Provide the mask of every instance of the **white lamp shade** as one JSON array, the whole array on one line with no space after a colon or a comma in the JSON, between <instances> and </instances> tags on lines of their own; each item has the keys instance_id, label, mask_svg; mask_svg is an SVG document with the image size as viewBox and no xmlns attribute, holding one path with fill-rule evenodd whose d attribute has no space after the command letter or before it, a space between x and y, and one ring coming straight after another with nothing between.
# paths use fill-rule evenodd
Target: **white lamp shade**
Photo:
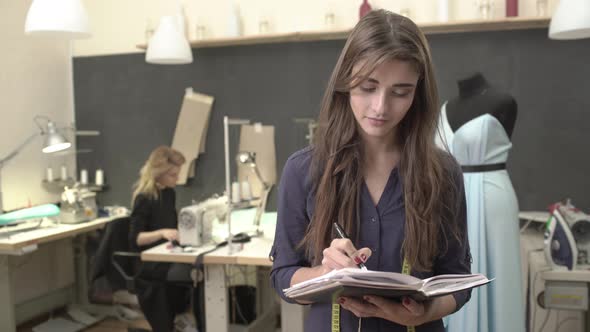
<instances>
[{"instance_id":1,"label":"white lamp shade","mask_svg":"<svg viewBox=\"0 0 590 332\"><path fill-rule=\"evenodd\" d=\"M177 19L173 16L165 16L161 18L158 28L151 39L150 39L146 53L146 62L154 64L185 64L192 63L193 59L191 48L187 40L179 27Z\"/></svg>"},{"instance_id":2,"label":"white lamp shade","mask_svg":"<svg viewBox=\"0 0 590 332\"><path fill-rule=\"evenodd\" d=\"M47 130L44 144L41 152L47 153L51 153L67 149L71 146L71 143L67 141L65 137L58 133L56 128L53 122L49 121L47 124Z\"/></svg>"},{"instance_id":3,"label":"white lamp shade","mask_svg":"<svg viewBox=\"0 0 590 332\"><path fill-rule=\"evenodd\" d=\"M87 38L91 36L88 17L87 13L81 1L82 0L33 0L28 12L25 25L25 33L29 35L43 35L73 39L78 39Z\"/></svg>"},{"instance_id":4,"label":"white lamp shade","mask_svg":"<svg viewBox=\"0 0 590 332\"><path fill-rule=\"evenodd\" d=\"M50 145L45 146L42 150L43 153L51 153L61 151L67 149L71 147L71 143L67 142L61 142L63 143L58 143Z\"/></svg>"},{"instance_id":5,"label":"white lamp shade","mask_svg":"<svg viewBox=\"0 0 590 332\"><path fill-rule=\"evenodd\" d=\"M590 37L590 0L561 0L551 20L549 32L549 38L562 40L569 39L578 39Z\"/></svg>"}]
</instances>

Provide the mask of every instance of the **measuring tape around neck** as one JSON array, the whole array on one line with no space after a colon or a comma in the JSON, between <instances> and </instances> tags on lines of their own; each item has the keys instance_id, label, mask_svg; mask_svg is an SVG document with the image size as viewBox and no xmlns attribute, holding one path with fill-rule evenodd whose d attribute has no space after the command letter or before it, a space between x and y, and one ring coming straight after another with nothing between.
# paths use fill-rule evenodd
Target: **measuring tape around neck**
<instances>
[{"instance_id":1,"label":"measuring tape around neck","mask_svg":"<svg viewBox=\"0 0 590 332\"><path fill-rule=\"evenodd\" d=\"M337 295L332 300L331 323L331 332L340 332L340 305L337 301ZM410 275L411 267L406 258L404 258L402 266L402 274ZM415 326L407 326L406 332L416 332ZM360 319L359 321L359 332L360 330Z\"/></svg>"}]
</instances>

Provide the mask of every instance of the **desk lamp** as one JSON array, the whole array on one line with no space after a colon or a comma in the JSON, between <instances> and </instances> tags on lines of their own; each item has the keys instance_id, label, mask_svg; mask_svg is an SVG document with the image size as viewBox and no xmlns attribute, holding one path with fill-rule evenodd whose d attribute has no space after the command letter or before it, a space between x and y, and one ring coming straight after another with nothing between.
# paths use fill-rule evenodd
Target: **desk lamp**
<instances>
[{"instance_id":1,"label":"desk lamp","mask_svg":"<svg viewBox=\"0 0 590 332\"><path fill-rule=\"evenodd\" d=\"M263 185L263 189L261 193L260 202L258 205L254 221L256 228L256 234L259 235L261 234L260 227L260 222L262 214L265 210L268 196L272 186L272 184L267 183L263 178L256 163L256 152L249 152L243 151L238 153L236 157L236 161L240 164L245 165L253 169L258 179Z\"/></svg>"},{"instance_id":2,"label":"desk lamp","mask_svg":"<svg viewBox=\"0 0 590 332\"><path fill-rule=\"evenodd\" d=\"M4 157L0 157L0 172L5 164L16 156L29 144L38 136L45 136L45 141L42 150L45 153L51 153L64 150L70 147L71 143L66 140L65 137L58 133L54 123L46 116L36 116L34 119L35 124L39 127L39 131L33 133L27 138L11 152ZM0 183L0 213L3 211L1 185L1 180ZM47 121L45 125L39 122L41 120L45 120Z\"/></svg>"},{"instance_id":3,"label":"desk lamp","mask_svg":"<svg viewBox=\"0 0 590 332\"><path fill-rule=\"evenodd\" d=\"M232 253L233 252L232 241L233 235L231 231L231 222L232 200L231 193L230 170L230 152L229 133L229 129L231 125L238 126L245 125L250 123L250 120L244 119L239 119L229 118L228 116L224 116L223 120L224 130L224 151L225 173L226 194L228 198L227 203L227 214L226 219L228 226L228 242L229 252Z\"/></svg>"},{"instance_id":4,"label":"desk lamp","mask_svg":"<svg viewBox=\"0 0 590 332\"><path fill-rule=\"evenodd\" d=\"M308 133L305 137L308 141L309 145L313 145L315 131L318 126L318 124L316 120L312 118L295 118L293 119L295 123L306 124L308 128Z\"/></svg>"}]
</instances>

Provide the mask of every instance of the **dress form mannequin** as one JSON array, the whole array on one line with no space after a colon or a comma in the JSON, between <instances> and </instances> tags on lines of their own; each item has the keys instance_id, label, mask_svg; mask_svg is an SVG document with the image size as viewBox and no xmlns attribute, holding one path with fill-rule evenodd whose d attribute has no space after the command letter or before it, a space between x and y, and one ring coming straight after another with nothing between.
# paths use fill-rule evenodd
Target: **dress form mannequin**
<instances>
[{"instance_id":1,"label":"dress form mannequin","mask_svg":"<svg viewBox=\"0 0 590 332\"><path fill-rule=\"evenodd\" d=\"M446 332L463 332L467 331L490 332L500 331L525 332L525 296L520 259L520 243L518 221L518 201L506 168L506 163L512 146L511 135L515 124L517 108L514 98L507 94L494 90L479 72L459 81L459 96L442 105L438 131L435 141L443 149L447 149L462 166L467 207L467 226L472 258L471 273L481 273L496 280L488 286L472 291L471 300L459 311L446 318Z\"/></svg>"},{"instance_id":2,"label":"dress form mannequin","mask_svg":"<svg viewBox=\"0 0 590 332\"><path fill-rule=\"evenodd\" d=\"M517 115L517 104L513 97L505 93L500 92L491 87L481 73L476 73L458 81L459 92L459 96L449 101L446 106L449 125L455 131L468 121L483 114L490 114L499 120L509 137L511 138Z\"/></svg>"}]
</instances>

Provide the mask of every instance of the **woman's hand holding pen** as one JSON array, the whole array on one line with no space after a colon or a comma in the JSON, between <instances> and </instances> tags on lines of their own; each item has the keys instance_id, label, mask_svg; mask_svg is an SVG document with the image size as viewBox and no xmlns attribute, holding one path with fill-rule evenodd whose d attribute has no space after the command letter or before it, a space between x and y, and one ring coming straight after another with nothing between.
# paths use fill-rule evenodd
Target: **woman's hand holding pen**
<instances>
[{"instance_id":1,"label":"woman's hand holding pen","mask_svg":"<svg viewBox=\"0 0 590 332\"><path fill-rule=\"evenodd\" d=\"M323 250L322 268L324 273L328 273L332 270L353 267L358 267L359 264L366 262L371 255L371 250L365 247L357 250L352 243L350 239L343 239L340 238L332 240L330 247Z\"/></svg>"},{"instance_id":2,"label":"woman's hand holding pen","mask_svg":"<svg viewBox=\"0 0 590 332\"><path fill-rule=\"evenodd\" d=\"M360 264L366 262L371 255L371 250L368 248L364 248L357 250L349 239L344 239L341 238L332 240L329 247L324 249L321 264L310 268L302 267L295 271L290 282L290 286L325 274L333 270L351 267L359 267ZM310 303L305 301L297 301L300 303L305 304Z\"/></svg>"},{"instance_id":3,"label":"woman's hand holding pen","mask_svg":"<svg viewBox=\"0 0 590 332\"><path fill-rule=\"evenodd\" d=\"M370 249L365 247L357 250L348 238L340 238L332 240L329 247L323 250L323 256L321 264L311 268L301 267L294 273L289 284L292 286L296 284L325 274L333 270L352 267L358 268L368 260L372 253ZM307 304L310 302L304 301L296 301L299 303L303 304Z\"/></svg>"},{"instance_id":4,"label":"woman's hand holding pen","mask_svg":"<svg viewBox=\"0 0 590 332\"><path fill-rule=\"evenodd\" d=\"M350 311L358 317L376 317L388 320L406 326L417 326L433 320L430 313L432 301L428 301L421 303L414 300L408 297L403 297L402 304L379 296L364 296L362 300L356 298L346 297L340 297L338 301L343 308Z\"/></svg>"}]
</instances>

